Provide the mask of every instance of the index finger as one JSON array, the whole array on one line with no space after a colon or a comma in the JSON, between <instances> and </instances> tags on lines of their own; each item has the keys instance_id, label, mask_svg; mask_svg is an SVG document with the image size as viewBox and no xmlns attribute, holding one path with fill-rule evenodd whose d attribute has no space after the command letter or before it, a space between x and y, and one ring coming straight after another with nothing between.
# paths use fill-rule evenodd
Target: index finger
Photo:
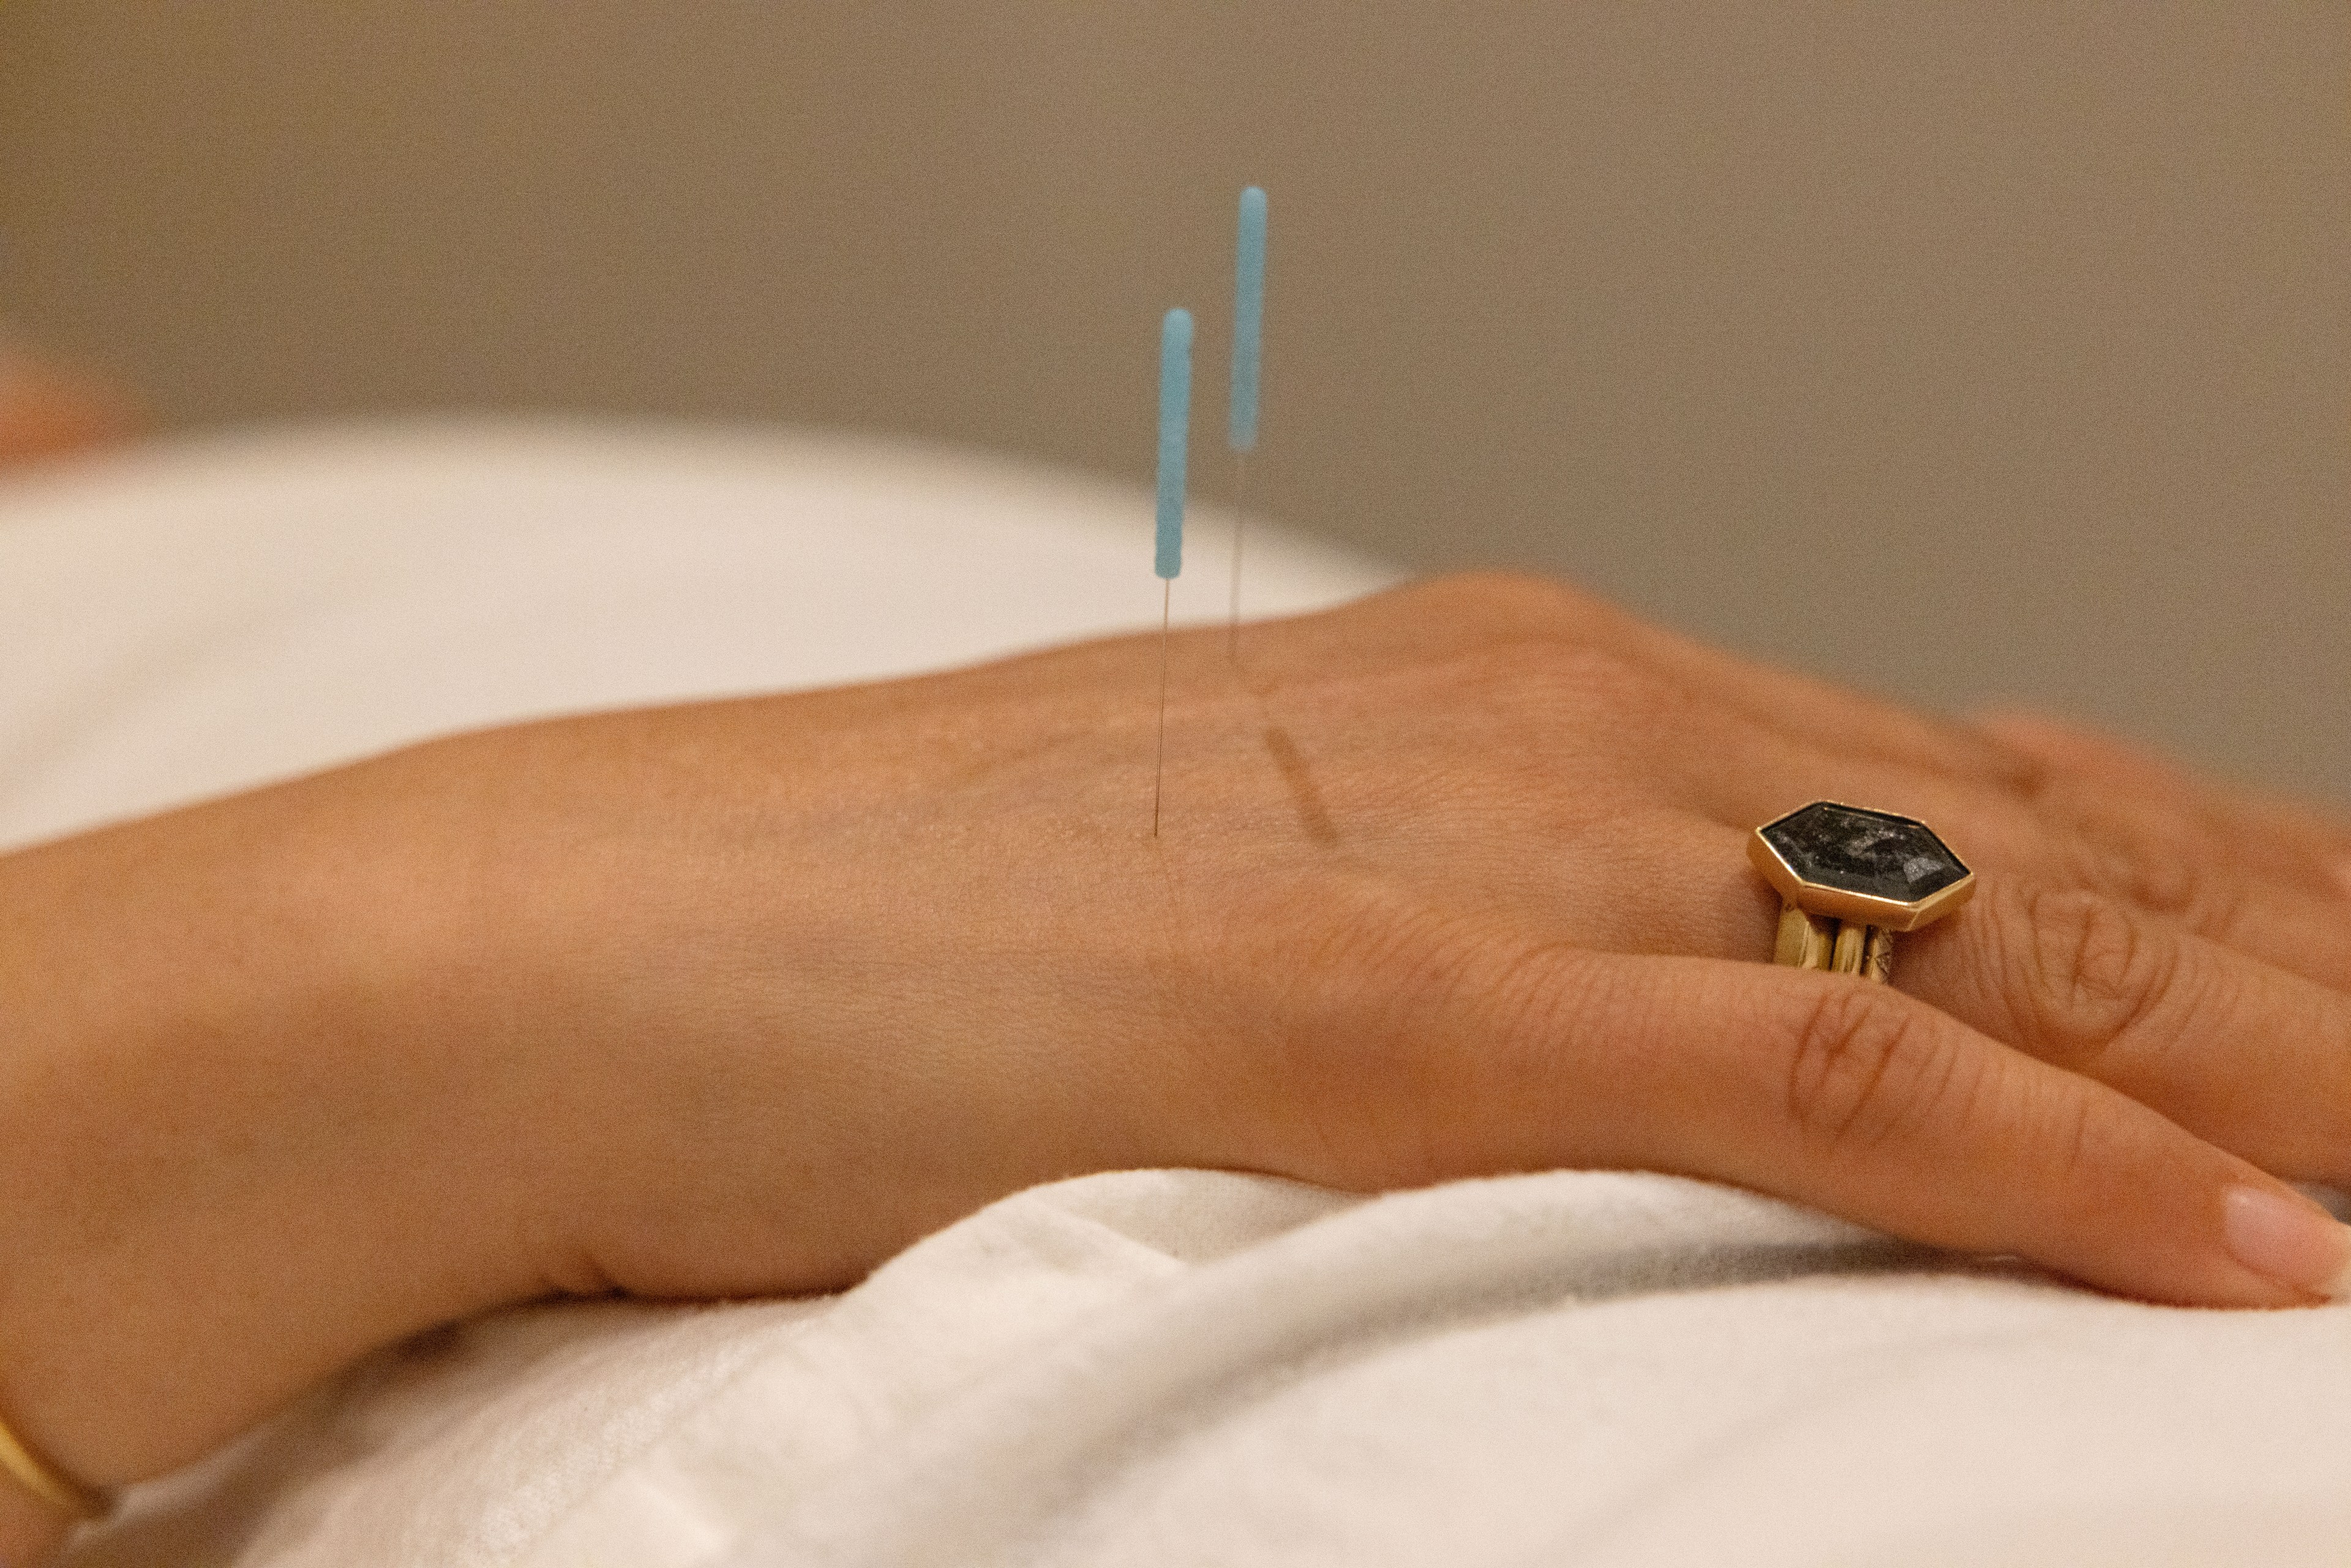
<instances>
[{"instance_id":1,"label":"index finger","mask_svg":"<svg viewBox=\"0 0 2351 1568\"><path fill-rule=\"evenodd\" d=\"M1372 944L1387 959L1353 995L1381 998L1367 1013L1336 975L1315 986L1329 1016L1299 1019L1289 1061L1311 1070L1291 1090L1317 1105L1316 1140L1293 1146L1287 1174L1353 1187L1560 1166L1652 1169L1719 1179L1787 1197L1917 1241L1974 1252L2019 1254L2093 1284L2149 1300L2210 1306L2282 1306L2351 1290L2351 1232L2287 1186L2117 1091L2006 1047L1915 998L1849 977L1711 959L1593 953L1521 934L1449 938L1442 950L1400 965L1396 940ZM1330 1139L1336 1124L1384 1134Z\"/></svg>"}]
</instances>

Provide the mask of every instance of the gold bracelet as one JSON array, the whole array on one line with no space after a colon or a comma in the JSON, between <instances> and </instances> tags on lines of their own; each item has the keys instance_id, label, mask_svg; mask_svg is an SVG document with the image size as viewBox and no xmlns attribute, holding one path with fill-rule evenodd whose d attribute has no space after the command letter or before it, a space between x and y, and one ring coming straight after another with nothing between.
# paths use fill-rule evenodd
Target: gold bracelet
<instances>
[{"instance_id":1,"label":"gold bracelet","mask_svg":"<svg viewBox=\"0 0 2351 1568\"><path fill-rule=\"evenodd\" d=\"M97 1520L110 1512L112 1499L107 1494L77 1482L37 1456L0 1418L0 1465L22 1486L48 1505L78 1520Z\"/></svg>"}]
</instances>

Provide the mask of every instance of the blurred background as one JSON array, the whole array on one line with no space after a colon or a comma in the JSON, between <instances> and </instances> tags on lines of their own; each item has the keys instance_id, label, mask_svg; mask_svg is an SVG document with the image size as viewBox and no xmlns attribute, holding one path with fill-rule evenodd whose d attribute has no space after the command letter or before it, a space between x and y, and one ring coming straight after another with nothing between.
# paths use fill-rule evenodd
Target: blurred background
<instances>
[{"instance_id":1,"label":"blurred background","mask_svg":"<svg viewBox=\"0 0 2351 1568\"><path fill-rule=\"evenodd\" d=\"M569 411L881 428L1146 479L1158 313L1189 302L1203 321L1197 483L1217 495L1234 192L1253 180L1272 193L1264 439L1251 489L1287 521L1416 568L1507 563L1562 572L1702 637L1937 705L2018 697L2169 745L2235 777L2351 800L2351 8L2343 0L1483 5L1322 0L1274 4L781 4L772 0L16 0L0 6L0 309L18 335L128 384L166 434L274 420L441 410Z\"/></svg>"}]
</instances>

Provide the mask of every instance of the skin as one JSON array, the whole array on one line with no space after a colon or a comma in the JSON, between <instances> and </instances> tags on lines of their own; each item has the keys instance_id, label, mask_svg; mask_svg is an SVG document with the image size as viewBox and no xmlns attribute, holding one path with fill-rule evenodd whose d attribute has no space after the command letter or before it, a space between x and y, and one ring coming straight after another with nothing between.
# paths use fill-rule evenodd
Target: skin
<instances>
[{"instance_id":1,"label":"skin","mask_svg":"<svg viewBox=\"0 0 2351 1568\"><path fill-rule=\"evenodd\" d=\"M1149 833L1155 634L881 685L538 723L436 741L327 774L0 857L0 980L11 1047L0 1056L0 1413L72 1474L111 1487L194 1459L373 1346L507 1302L611 1291L677 1298L839 1290L924 1234L1029 1184L1113 1167L1188 1166L1264 1171L1363 1191L1552 1166L1660 1169L1745 1184L1941 1247L2022 1255L2086 1284L2164 1303L2276 1308L2312 1301L2310 1282L2248 1268L2227 1245L2226 1195L2351 1176L2351 835L2312 814L2220 792L2112 744L2019 716L1962 727L1725 658L1547 580L1452 578L1248 632L1237 670L1217 630L1176 640L1164 831ZM1766 964L1778 905L1742 852L1752 825L1821 796L1922 816L1978 866L1983 891L1958 916L1900 941L1893 988ZM57 1528L25 1498L0 1492L0 1548L26 1562Z\"/></svg>"},{"instance_id":2,"label":"skin","mask_svg":"<svg viewBox=\"0 0 2351 1568\"><path fill-rule=\"evenodd\" d=\"M113 442L126 434L131 423L125 402L118 393L95 379L36 359L0 341L0 470L60 457Z\"/></svg>"},{"instance_id":3,"label":"skin","mask_svg":"<svg viewBox=\"0 0 2351 1568\"><path fill-rule=\"evenodd\" d=\"M1107 1167L1186 1165L1262 1170L1365 1190L1552 1166L1682 1170L1784 1194L1923 1241L2022 1255L2101 1288L2181 1304L2290 1306L2310 1282L2246 1268L2224 1244L2223 1194L2351 1174L2351 836L2308 813L2219 792L2126 747L2022 715L1958 727L1726 659L1548 582L1485 577L1437 583L1249 633L1238 671L1216 632L1177 640L1165 831L1146 831L1156 639L1123 640L880 687L566 720L444 740L316 778L0 858L0 980L11 1047L0 1059L1 1416L68 1473L112 1487L191 1461L365 1352L428 1326L522 1300L618 1291L672 1298L838 1289L927 1231L1028 1184ZM1978 865L1985 892L1955 920L1902 941L1894 990L1763 966L1777 904L1744 862L1747 829L1817 796L1923 815ZM123 404L85 380L0 354L0 464L52 461L116 436ZM0 1483L0 1559L36 1563L62 1541L64 1521L12 1483Z\"/></svg>"}]
</instances>

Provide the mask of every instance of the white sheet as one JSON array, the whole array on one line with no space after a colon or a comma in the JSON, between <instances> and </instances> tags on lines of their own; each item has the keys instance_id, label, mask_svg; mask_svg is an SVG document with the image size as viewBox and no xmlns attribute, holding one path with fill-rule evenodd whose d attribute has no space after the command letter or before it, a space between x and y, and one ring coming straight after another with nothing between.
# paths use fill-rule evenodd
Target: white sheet
<instances>
[{"instance_id":1,"label":"white sheet","mask_svg":"<svg viewBox=\"0 0 2351 1568\"><path fill-rule=\"evenodd\" d=\"M1018 1196L921 1244L841 1298L681 1311L600 1302L511 1312L381 1356L199 1471L149 1489L74 1563L294 1568L706 1568L755 1563L2334 1563L2351 1560L2351 1312L2226 1315L2152 1309L1915 1251L1772 1201L1667 1177L1562 1173L1360 1201L1259 1178L1164 1171L1102 1176ZM768 441L588 428L423 427L246 440L0 486L0 839L17 842L458 727L548 711L893 674L1153 618L1142 497L978 459L831 440ZM1251 603L1268 612L1346 596L1381 580L1378 569L1268 536L1252 548ZM1202 528L1178 611L1220 613L1222 554Z\"/></svg>"}]
</instances>

